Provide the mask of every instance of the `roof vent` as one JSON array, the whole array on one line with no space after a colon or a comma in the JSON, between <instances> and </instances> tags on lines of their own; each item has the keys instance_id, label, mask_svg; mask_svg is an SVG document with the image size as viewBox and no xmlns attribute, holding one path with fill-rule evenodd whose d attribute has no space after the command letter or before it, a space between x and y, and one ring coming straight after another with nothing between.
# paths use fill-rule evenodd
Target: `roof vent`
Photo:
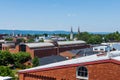
<instances>
[{"instance_id":1,"label":"roof vent","mask_svg":"<svg viewBox=\"0 0 120 80\"><path fill-rule=\"evenodd\" d=\"M111 53L110 51L109 57L115 57L120 56L120 51L112 51Z\"/></svg>"}]
</instances>

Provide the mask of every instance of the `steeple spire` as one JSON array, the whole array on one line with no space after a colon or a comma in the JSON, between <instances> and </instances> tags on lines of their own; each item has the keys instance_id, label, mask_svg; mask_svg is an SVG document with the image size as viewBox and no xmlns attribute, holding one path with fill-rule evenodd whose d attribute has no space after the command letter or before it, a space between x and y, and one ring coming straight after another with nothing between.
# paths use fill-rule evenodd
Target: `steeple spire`
<instances>
[{"instance_id":1,"label":"steeple spire","mask_svg":"<svg viewBox=\"0 0 120 80\"><path fill-rule=\"evenodd\" d=\"M71 26L71 33L73 33L73 30Z\"/></svg>"},{"instance_id":2,"label":"steeple spire","mask_svg":"<svg viewBox=\"0 0 120 80\"><path fill-rule=\"evenodd\" d=\"M71 26L71 28L70 39L71 40L73 40L73 30Z\"/></svg>"},{"instance_id":3,"label":"steeple spire","mask_svg":"<svg viewBox=\"0 0 120 80\"><path fill-rule=\"evenodd\" d=\"M78 34L80 34L80 29L78 25Z\"/></svg>"},{"instance_id":4,"label":"steeple spire","mask_svg":"<svg viewBox=\"0 0 120 80\"><path fill-rule=\"evenodd\" d=\"M15 30L13 25L12 37L13 36L14 38L15 34Z\"/></svg>"}]
</instances>

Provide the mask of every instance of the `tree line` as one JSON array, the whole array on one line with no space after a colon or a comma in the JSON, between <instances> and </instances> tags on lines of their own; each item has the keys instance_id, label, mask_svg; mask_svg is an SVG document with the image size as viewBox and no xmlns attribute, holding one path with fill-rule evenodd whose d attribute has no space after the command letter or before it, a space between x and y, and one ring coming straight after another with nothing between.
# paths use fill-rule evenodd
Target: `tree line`
<instances>
[{"instance_id":1,"label":"tree line","mask_svg":"<svg viewBox=\"0 0 120 80\"><path fill-rule=\"evenodd\" d=\"M120 40L120 33L117 31L112 33L106 34L92 34L87 32L83 32L79 34L74 34L75 37L79 40L83 40L87 42L89 44L99 44L103 42L119 42Z\"/></svg>"},{"instance_id":2,"label":"tree line","mask_svg":"<svg viewBox=\"0 0 120 80\"><path fill-rule=\"evenodd\" d=\"M103 42L114 42L112 41L116 42L120 41L120 33L117 31L112 33L106 34L93 34L88 32L74 33L74 38L76 38L78 40L83 40L87 42L89 44L99 44ZM34 42L34 39L37 37L42 36L46 36L47 38L48 34L44 33L46 34L38 34L32 35L28 34L25 36L29 37L28 41L26 42ZM69 39L70 41L70 34L52 34L55 36L66 37L68 41ZM17 42L23 42L26 40L23 39L21 39ZM5 40L12 41L12 38L8 38ZM44 41L39 41L42 42Z\"/></svg>"}]
</instances>

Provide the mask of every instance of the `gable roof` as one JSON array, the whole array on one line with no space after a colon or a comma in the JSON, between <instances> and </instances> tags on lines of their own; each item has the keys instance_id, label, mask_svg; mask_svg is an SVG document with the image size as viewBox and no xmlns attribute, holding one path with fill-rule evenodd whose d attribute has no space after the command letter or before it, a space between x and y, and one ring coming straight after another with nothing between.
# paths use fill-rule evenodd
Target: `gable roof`
<instances>
[{"instance_id":1,"label":"gable roof","mask_svg":"<svg viewBox=\"0 0 120 80\"><path fill-rule=\"evenodd\" d=\"M78 41L60 41L59 40L58 45L62 46L60 45L67 45L80 44L85 44L87 42L80 40Z\"/></svg>"},{"instance_id":2,"label":"gable roof","mask_svg":"<svg viewBox=\"0 0 120 80\"><path fill-rule=\"evenodd\" d=\"M24 44L31 48L38 47L45 47L54 46L54 44L50 43L41 42L39 43L26 43Z\"/></svg>"},{"instance_id":3,"label":"gable roof","mask_svg":"<svg viewBox=\"0 0 120 80\"><path fill-rule=\"evenodd\" d=\"M115 62L119 64L120 64L120 51L114 51L117 52L119 55L115 57L110 55L112 54L111 53L107 53L109 54L99 56L95 54L93 55L82 57L74 59L63 61L59 62L46 65L36 67L28 69L18 71L22 73L23 71L23 73L26 72L33 71L34 70L38 70L39 68L39 70L51 68L63 66L66 66L80 64L85 64L83 65L88 64L92 63L91 64L93 63L91 62L95 63L100 62L98 63L107 62L111 62L115 63ZM113 50L112 52L114 52Z\"/></svg>"}]
</instances>

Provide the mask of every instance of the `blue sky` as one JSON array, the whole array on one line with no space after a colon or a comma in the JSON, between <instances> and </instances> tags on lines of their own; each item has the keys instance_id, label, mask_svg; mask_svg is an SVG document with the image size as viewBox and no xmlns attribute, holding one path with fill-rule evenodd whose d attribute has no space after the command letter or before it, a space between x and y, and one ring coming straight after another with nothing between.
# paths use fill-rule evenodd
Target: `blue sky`
<instances>
[{"instance_id":1,"label":"blue sky","mask_svg":"<svg viewBox=\"0 0 120 80\"><path fill-rule=\"evenodd\" d=\"M96 32L113 32L118 30L119 32L120 28L120 0L0 0L0 29L7 29L26 30L43 30L47 31L62 30L69 31L72 25L74 31L77 31L78 26L80 27L81 31Z\"/></svg>"}]
</instances>

